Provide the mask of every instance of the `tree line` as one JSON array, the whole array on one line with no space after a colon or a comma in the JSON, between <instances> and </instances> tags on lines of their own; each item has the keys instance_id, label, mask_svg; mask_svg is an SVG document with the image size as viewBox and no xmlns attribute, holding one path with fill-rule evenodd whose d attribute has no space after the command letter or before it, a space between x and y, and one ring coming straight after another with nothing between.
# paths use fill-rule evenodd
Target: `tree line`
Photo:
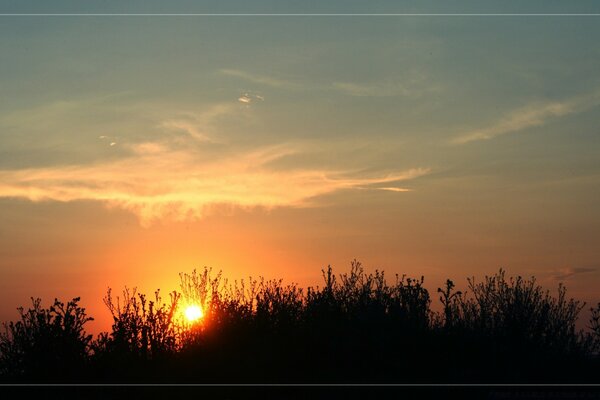
<instances>
[{"instance_id":1,"label":"tree line","mask_svg":"<svg viewBox=\"0 0 600 400\"><path fill-rule=\"evenodd\" d=\"M390 283L382 270L368 274L359 262L353 261L349 272L337 274L329 267L323 271L323 286L302 288L279 280L252 279L230 282L209 269L180 275L180 291L171 292L165 300L158 291L151 297L128 288L116 297L109 288L103 300L113 319L111 330L95 337L85 332L85 324L91 320L76 298L65 303L58 300L45 309L39 299L33 299L30 309L19 308L19 319L4 324L4 332L0 333L0 382L133 383L357 383L550 383L597 383L600 370L600 304L592 308L586 331L575 327L585 304L567 296L565 287L560 283L556 295L542 288L534 278L507 277L504 269L479 281L470 277L464 291L459 291L451 279L433 295L424 286L424 279L396 275ZM186 304L198 304L204 313L203 318L196 322L186 321L182 313ZM441 311L431 310L433 300L441 303Z\"/></svg>"}]
</instances>

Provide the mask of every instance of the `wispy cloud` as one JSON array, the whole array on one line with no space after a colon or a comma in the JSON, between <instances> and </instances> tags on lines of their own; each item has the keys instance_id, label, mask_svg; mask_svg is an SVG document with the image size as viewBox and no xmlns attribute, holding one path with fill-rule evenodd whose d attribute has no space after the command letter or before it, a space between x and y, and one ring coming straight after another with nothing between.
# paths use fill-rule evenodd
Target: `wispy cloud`
<instances>
[{"instance_id":1,"label":"wispy cloud","mask_svg":"<svg viewBox=\"0 0 600 400\"><path fill-rule=\"evenodd\" d=\"M365 97L383 97L406 96L418 96L430 92L437 91L441 88L434 85L421 73L410 73L403 77L398 77L377 82L364 83L348 82L334 82L332 85L333 89L350 96Z\"/></svg>"},{"instance_id":2,"label":"wispy cloud","mask_svg":"<svg viewBox=\"0 0 600 400\"><path fill-rule=\"evenodd\" d=\"M366 172L355 164L338 163L336 167L315 166L300 159L292 169L278 167L276 161L314 151L314 143L291 141L277 144L267 141L238 141L235 136L239 130L250 127L257 117L246 105L233 100L229 102L183 108L149 103L145 107L129 104L137 113L125 114L138 122L130 127L109 118L103 119L100 128L96 119L84 112L89 108L89 102L71 102L20 112L23 116L13 128L19 132L29 132L28 115L38 124L40 114L56 124L39 131L51 137L65 131L86 133L92 140L72 149L103 149L102 145L115 147L111 154L89 160L74 157L61 163L28 164L28 167L0 169L0 197L24 198L33 201L57 201L66 202L82 200L98 201L110 207L118 207L136 214L144 226L161 219L178 220L197 219L222 207L259 208L314 206L316 197L344 190L361 189L402 191L399 183L427 174L430 170L417 168L391 173ZM101 113L106 111L107 104L92 102ZM248 98L258 102L264 99L257 94L247 93ZM65 135L65 139L72 139L72 135Z\"/></svg>"},{"instance_id":3,"label":"wispy cloud","mask_svg":"<svg viewBox=\"0 0 600 400\"><path fill-rule=\"evenodd\" d=\"M239 102L245 105L249 105L254 102L260 101L260 102L264 101L264 97L261 95L245 92L247 93L243 93L238 99L238 103Z\"/></svg>"},{"instance_id":4,"label":"wispy cloud","mask_svg":"<svg viewBox=\"0 0 600 400\"><path fill-rule=\"evenodd\" d=\"M176 220L199 219L221 204L243 208L262 207L266 208L308 205L310 198L342 190L414 179L429 172L419 168L391 174L366 178L353 175L346 171L334 171L310 169L299 169L292 171L279 171L270 169L265 166L273 160L298 151L295 147L285 145L266 147L222 157L217 160L203 160L196 154L180 149L172 149L162 144L149 142L131 146L131 156L117 161L84 166L54 167L0 171L0 197L11 197L24 198L34 201L49 200L68 202L78 200L93 200L134 212L144 226L163 218Z\"/></svg>"},{"instance_id":5,"label":"wispy cloud","mask_svg":"<svg viewBox=\"0 0 600 400\"><path fill-rule=\"evenodd\" d=\"M105 135L101 135L100 137L99 135L99 139L103 141L107 141L108 145L111 147L112 147L118 144L115 137L113 137Z\"/></svg>"},{"instance_id":6,"label":"wispy cloud","mask_svg":"<svg viewBox=\"0 0 600 400\"><path fill-rule=\"evenodd\" d=\"M517 132L532 127L541 126L553 119L568 115L585 111L600 104L600 91L596 91L591 93L571 98L563 101L551 102L539 102L522 107L509 113L492 125L465 133L452 139L450 143L457 144L463 144L480 140L488 140L501 135Z\"/></svg>"},{"instance_id":7,"label":"wispy cloud","mask_svg":"<svg viewBox=\"0 0 600 400\"><path fill-rule=\"evenodd\" d=\"M408 188L392 187L379 187L378 190L390 191L395 192L409 192L413 190Z\"/></svg>"},{"instance_id":8,"label":"wispy cloud","mask_svg":"<svg viewBox=\"0 0 600 400\"><path fill-rule=\"evenodd\" d=\"M187 134L191 137L198 141L205 142L209 142L213 140L205 133L202 130L203 126L200 124L180 119L175 119L173 120L167 120L162 122L160 126L167 130L181 131Z\"/></svg>"},{"instance_id":9,"label":"wispy cloud","mask_svg":"<svg viewBox=\"0 0 600 400\"><path fill-rule=\"evenodd\" d=\"M348 82L334 82L332 87L348 95L363 97L385 97L401 95L407 95L411 92L406 87L396 84L391 86L387 85L376 85L378 84L370 85L360 84Z\"/></svg>"},{"instance_id":10,"label":"wispy cloud","mask_svg":"<svg viewBox=\"0 0 600 400\"><path fill-rule=\"evenodd\" d=\"M428 92L437 91L441 88L429 82L422 73L411 73L401 77L374 82L334 82L330 85L301 84L295 81L276 78L268 76L251 73L236 69L221 69L218 73L238 78L257 84L269 86L274 88L295 90L308 88L312 89L333 90L346 95L360 97L382 97L405 96L418 96ZM244 102L244 98L240 98L240 101Z\"/></svg>"},{"instance_id":11,"label":"wispy cloud","mask_svg":"<svg viewBox=\"0 0 600 400\"><path fill-rule=\"evenodd\" d=\"M297 82L293 82L293 81L275 78L270 76L255 74L240 70L236 69L220 69L219 73L230 76L238 78L254 83L268 86L276 88L280 88L297 89L301 87Z\"/></svg>"},{"instance_id":12,"label":"wispy cloud","mask_svg":"<svg viewBox=\"0 0 600 400\"><path fill-rule=\"evenodd\" d=\"M167 130L184 132L191 138L197 141L204 142L213 142L217 141L211 135L215 128L215 126L219 119L226 116L230 117L236 113L236 109L235 104L229 103L216 104L201 112L194 113L190 112L181 113L180 117L174 118L169 118L164 120L160 123L160 127Z\"/></svg>"},{"instance_id":13,"label":"wispy cloud","mask_svg":"<svg viewBox=\"0 0 600 400\"><path fill-rule=\"evenodd\" d=\"M418 76L414 76L404 79L390 79L385 81L369 83L343 82L333 82L332 88L348 96L365 97L383 97L406 96L418 96L428 92L432 92L439 89L427 81L424 77Z\"/></svg>"},{"instance_id":14,"label":"wispy cloud","mask_svg":"<svg viewBox=\"0 0 600 400\"><path fill-rule=\"evenodd\" d=\"M575 275L594 272L598 269L595 268L585 267L569 267L558 270L553 276L553 279L561 281L569 278Z\"/></svg>"}]
</instances>

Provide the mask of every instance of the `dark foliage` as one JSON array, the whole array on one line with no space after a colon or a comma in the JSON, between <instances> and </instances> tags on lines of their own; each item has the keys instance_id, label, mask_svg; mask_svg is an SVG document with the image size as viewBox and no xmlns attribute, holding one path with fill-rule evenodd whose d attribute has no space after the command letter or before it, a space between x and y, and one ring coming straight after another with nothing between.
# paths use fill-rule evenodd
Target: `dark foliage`
<instances>
[{"instance_id":1,"label":"dark foliage","mask_svg":"<svg viewBox=\"0 0 600 400\"><path fill-rule=\"evenodd\" d=\"M442 311L432 311L430 295L423 280L397 276L388 284L383 272L366 273L360 263L354 261L348 273L335 275L330 267L322 271L324 286L303 288L276 280L253 279L230 282L206 268L202 273L181 274L181 293L171 292L169 304L164 303L157 290L153 302L134 290L126 289L121 297L113 298L110 288L104 300L113 317L112 332L102 334L94 341L83 333L83 324L89 320L74 301L65 306L58 302L47 310L40 307L39 299L27 313L21 311L21 322L6 324L7 332L0 337L0 371L5 381L56 379L102 382L316 383L323 382L433 382L437 383L598 382L600 342L600 304L592 312L588 332L577 331L575 324L584 305L567 297L565 287L560 284L556 296L542 289L533 278L507 278L503 270L478 282L471 278L465 291L457 291L451 279L438 292ZM205 315L198 323L186 322L181 313L188 304L198 304Z\"/></svg>"},{"instance_id":2,"label":"dark foliage","mask_svg":"<svg viewBox=\"0 0 600 400\"><path fill-rule=\"evenodd\" d=\"M175 324L174 315L180 296L177 292L170 293L170 304L163 304L159 291L155 292L154 301L149 301L144 294L137 293L136 289L124 289L122 298L113 298L110 288L103 300L113 318L112 333L102 333L95 342L93 346L94 351L93 364L95 368L95 376L108 378L112 380L140 380L148 373L148 369L165 362L177 349L181 328Z\"/></svg>"},{"instance_id":3,"label":"dark foliage","mask_svg":"<svg viewBox=\"0 0 600 400\"><path fill-rule=\"evenodd\" d=\"M84 324L93 319L85 315L85 309L78 306L79 298L75 298L65 304L55 299L54 304L48 308L42 308L40 299L32 299L33 307L25 311L22 307L18 309L21 320L4 324L5 332L0 335L0 372L2 380L17 381L24 380L68 382L79 378L88 365L92 336L85 333Z\"/></svg>"}]
</instances>

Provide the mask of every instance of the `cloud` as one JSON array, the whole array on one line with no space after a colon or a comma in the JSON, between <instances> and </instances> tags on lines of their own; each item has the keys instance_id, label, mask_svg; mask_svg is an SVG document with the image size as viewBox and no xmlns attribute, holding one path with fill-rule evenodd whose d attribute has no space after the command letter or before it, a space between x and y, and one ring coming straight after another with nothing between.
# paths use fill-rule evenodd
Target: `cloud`
<instances>
[{"instance_id":1,"label":"cloud","mask_svg":"<svg viewBox=\"0 0 600 400\"><path fill-rule=\"evenodd\" d=\"M205 110L200 112L179 112L180 116L176 118L169 118L162 121L158 126L165 130L185 133L192 139L198 142L207 142L214 143L219 141L213 138L219 120L226 117L231 118L237 115L238 107L233 103L220 103L211 106Z\"/></svg>"},{"instance_id":2,"label":"cloud","mask_svg":"<svg viewBox=\"0 0 600 400\"><path fill-rule=\"evenodd\" d=\"M384 97L407 96L418 96L428 92L440 91L441 87L435 85L421 72L412 72L408 71L404 76L397 77L376 82L365 83L347 82L334 82L332 85L333 89L338 91L346 95L360 97Z\"/></svg>"},{"instance_id":3,"label":"cloud","mask_svg":"<svg viewBox=\"0 0 600 400\"><path fill-rule=\"evenodd\" d=\"M220 69L219 73L230 76L242 79L253 83L258 84L264 85L276 88L293 89L297 89L301 87L298 83L287 80L278 79L268 76L254 74L239 70L235 69Z\"/></svg>"},{"instance_id":4,"label":"cloud","mask_svg":"<svg viewBox=\"0 0 600 400\"><path fill-rule=\"evenodd\" d=\"M412 191L412 189L396 187L378 187L380 188L375 188L379 190L380 190L396 192L408 192Z\"/></svg>"},{"instance_id":5,"label":"cloud","mask_svg":"<svg viewBox=\"0 0 600 400\"><path fill-rule=\"evenodd\" d=\"M568 267L559 270L553 275L553 279L558 280L564 280L569 278L575 275L579 274L595 272L598 269L587 267Z\"/></svg>"},{"instance_id":6,"label":"cloud","mask_svg":"<svg viewBox=\"0 0 600 400\"><path fill-rule=\"evenodd\" d=\"M247 104L251 103L252 99L252 98L246 95L243 95L238 98L238 101L242 103Z\"/></svg>"},{"instance_id":7,"label":"cloud","mask_svg":"<svg viewBox=\"0 0 600 400\"><path fill-rule=\"evenodd\" d=\"M180 120L167 120L162 122L160 126L167 130L179 131L183 132L187 134L194 139L201 142L212 142L211 138L205 133L201 131L203 127L202 125L195 122L191 122L186 120L178 119Z\"/></svg>"},{"instance_id":8,"label":"cloud","mask_svg":"<svg viewBox=\"0 0 600 400\"><path fill-rule=\"evenodd\" d=\"M297 147L286 145L264 147L207 160L188 150L171 148L163 143L148 142L131 146L130 156L114 161L94 164L12 170L0 170L0 197L24 198L33 201L49 200L66 202L80 200L100 201L111 207L118 207L135 213L144 227L159 219L179 220L198 219L210 213L216 208L223 205L244 208L264 207L308 206L311 198L341 190L413 179L428 173L427 169L418 168L400 172L372 177L355 176L352 172L337 170L299 169L292 171L280 171L269 169L266 164L276 159L299 151Z\"/></svg>"},{"instance_id":9,"label":"cloud","mask_svg":"<svg viewBox=\"0 0 600 400\"><path fill-rule=\"evenodd\" d=\"M103 141L109 140L109 146L112 147L118 144L115 137L113 137L105 135L101 135L100 137L99 135L99 139Z\"/></svg>"},{"instance_id":10,"label":"cloud","mask_svg":"<svg viewBox=\"0 0 600 400\"><path fill-rule=\"evenodd\" d=\"M313 89L319 89L334 90L346 95L360 97L382 97L405 96L417 96L427 92L436 91L440 89L427 80L422 73L411 73L407 76L400 78L371 83L341 82L335 82L328 86L322 86L305 84L301 85L297 82L275 78L268 76L258 75L235 69L220 69L219 73L229 76L236 77L254 83L281 89L290 89L294 90L310 88ZM243 97L239 97L241 102L245 102Z\"/></svg>"},{"instance_id":11,"label":"cloud","mask_svg":"<svg viewBox=\"0 0 600 400\"><path fill-rule=\"evenodd\" d=\"M362 97L384 97L402 95L407 95L411 92L401 85L396 84L391 86L387 85L368 85L345 82L334 82L332 87L348 95Z\"/></svg>"},{"instance_id":12,"label":"cloud","mask_svg":"<svg viewBox=\"0 0 600 400\"><path fill-rule=\"evenodd\" d=\"M561 102L538 102L518 109L511 112L495 123L482 129L474 130L463 134L452 139L450 143L457 144L463 144L480 140L488 140L501 135L517 132L532 127L544 125L550 120L568 115L585 111L600 104L600 90L595 92L565 100Z\"/></svg>"},{"instance_id":13,"label":"cloud","mask_svg":"<svg viewBox=\"0 0 600 400\"><path fill-rule=\"evenodd\" d=\"M222 209L292 207L315 206L317 197L343 190L361 189L378 190L381 185L400 192L399 182L414 179L427 173L427 169L417 168L391 173L366 172L356 163L347 166L327 167L309 165L303 157L299 157L293 168L281 168L276 161L313 152L316 145L305 141L280 144L258 140L238 140L236 135L245 129L253 127L258 117L236 101L182 108L175 105L128 103L123 121L111 118L114 105L108 101L101 102L84 101L78 102L62 102L60 107L54 106L30 110L31 118L37 123L41 114L54 124L45 128L42 142L63 134L69 149L75 153L87 150L92 157L61 158L60 165L54 162L21 164L0 170L0 198L22 198L34 201L56 201L67 202L83 200L95 201L134 213L145 227L157 220L179 220L198 219ZM30 130L26 111L19 111L23 118L15 121L14 130L25 136ZM75 136L87 136L89 140L77 145L71 143ZM108 156L106 152L98 154L101 143L113 149ZM43 154L52 155L55 147L50 146ZM257 94L247 93L255 101L261 101ZM95 118L99 113L107 118ZM90 110L90 103L96 107Z\"/></svg>"},{"instance_id":14,"label":"cloud","mask_svg":"<svg viewBox=\"0 0 600 400\"><path fill-rule=\"evenodd\" d=\"M260 95L246 92L241 95L238 99L239 102L245 105L249 105L254 102L259 101L264 101L264 97Z\"/></svg>"},{"instance_id":15,"label":"cloud","mask_svg":"<svg viewBox=\"0 0 600 400\"><path fill-rule=\"evenodd\" d=\"M152 142L146 142L138 144L132 145L131 144L130 148L135 154L140 155L147 155L163 153L167 151L167 148L163 144Z\"/></svg>"}]
</instances>

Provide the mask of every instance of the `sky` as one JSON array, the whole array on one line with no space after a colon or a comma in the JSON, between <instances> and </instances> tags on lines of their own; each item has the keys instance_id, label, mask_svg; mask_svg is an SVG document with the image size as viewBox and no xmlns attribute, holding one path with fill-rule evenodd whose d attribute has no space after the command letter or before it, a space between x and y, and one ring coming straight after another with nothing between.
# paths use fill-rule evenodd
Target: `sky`
<instances>
[{"instance_id":1,"label":"sky","mask_svg":"<svg viewBox=\"0 0 600 400\"><path fill-rule=\"evenodd\" d=\"M150 294L159 287L164 293L178 288L179 274L208 266L233 279L262 276L308 285L321 284L321 269L329 265L341 273L357 258L368 270L383 269L392 281L395 274L424 277L431 294L449 277L464 289L467 276L480 279L503 268L509 275L536 276L539 283L554 291L564 281L570 295L593 304L600 301L600 81L600 16L166 16L21 16L7 14L92 13L600 13L598 2L497 2L338 2L185 2L4 1L0 5L0 135L0 321L17 319L16 307L30 305L30 297L69 299L77 296L95 320L91 330L108 330L110 316L101 299L108 288L136 287Z\"/></svg>"}]
</instances>

